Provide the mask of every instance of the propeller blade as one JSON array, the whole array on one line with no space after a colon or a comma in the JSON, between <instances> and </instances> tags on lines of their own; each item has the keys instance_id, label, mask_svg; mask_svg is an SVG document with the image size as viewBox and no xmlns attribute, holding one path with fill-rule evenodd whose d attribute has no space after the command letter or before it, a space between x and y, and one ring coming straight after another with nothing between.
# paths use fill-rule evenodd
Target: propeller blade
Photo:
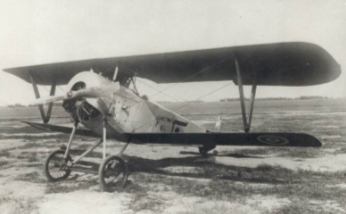
<instances>
[{"instance_id":1,"label":"propeller blade","mask_svg":"<svg viewBox=\"0 0 346 214\"><path fill-rule=\"evenodd\" d=\"M37 99L27 105L30 106L34 106L48 104L54 102L68 100L74 99L82 97L89 98L94 98L99 96L99 93L100 89L98 88L87 88L85 89L81 89L77 91L70 91L64 95L60 95L47 97Z\"/></svg>"},{"instance_id":2,"label":"propeller blade","mask_svg":"<svg viewBox=\"0 0 346 214\"><path fill-rule=\"evenodd\" d=\"M66 99L67 97L67 95L58 95L60 96L55 96L40 98L33 101L28 104L28 106L35 106L48 104L53 102L62 101Z\"/></svg>"}]
</instances>

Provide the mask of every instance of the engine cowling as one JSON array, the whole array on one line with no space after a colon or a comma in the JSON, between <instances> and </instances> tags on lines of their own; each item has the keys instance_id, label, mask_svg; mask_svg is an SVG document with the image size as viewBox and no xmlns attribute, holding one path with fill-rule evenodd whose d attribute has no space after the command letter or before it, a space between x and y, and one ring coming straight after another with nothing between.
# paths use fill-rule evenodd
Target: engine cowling
<instances>
[{"instance_id":1,"label":"engine cowling","mask_svg":"<svg viewBox=\"0 0 346 214\"><path fill-rule=\"evenodd\" d=\"M64 109L71 114L75 121L87 121L93 118L99 117L102 112L105 111L98 103L98 98L102 96L107 96L112 91L108 89L110 87L117 88L118 84L111 81L107 79L100 75L93 72L82 72L75 75L69 82L67 86L69 88L69 92L67 94L68 99L64 100L63 105Z\"/></svg>"}]
</instances>

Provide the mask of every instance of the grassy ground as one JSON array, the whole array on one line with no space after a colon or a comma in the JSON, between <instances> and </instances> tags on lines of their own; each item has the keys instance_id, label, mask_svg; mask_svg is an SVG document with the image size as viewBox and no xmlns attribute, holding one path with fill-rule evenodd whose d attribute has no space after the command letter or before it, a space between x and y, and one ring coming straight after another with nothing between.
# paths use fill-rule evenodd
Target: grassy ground
<instances>
[{"instance_id":1,"label":"grassy ground","mask_svg":"<svg viewBox=\"0 0 346 214\"><path fill-rule=\"evenodd\" d=\"M198 156L196 147L185 147L153 145L130 145L126 153L130 171L130 177L125 189L114 193L99 192L97 175L73 172L66 181L55 183L48 183L43 173L43 164L48 155L67 141L69 136L56 133L44 133L20 123L14 112L26 111L22 109L0 109L0 209L2 213L61 213L92 212L105 213L346 213L346 131L346 102L342 100L309 100L279 101L275 100L256 103L256 112L253 125L253 131L283 131L306 132L314 135L324 143L320 149L307 148L247 147L217 147L218 153L205 158ZM222 131L241 131L238 103L229 103L167 104L172 108L203 125L212 129L218 114L223 116ZM92 145L92 139L77 137L74 149ZM116 153L122 144L115 143L109 145L109 151ZM22 118L33 118L31 110L18 114ZM98 149L90 160L98 162L101 153ZM57 109L55 116L65 116L61 109ZM194 109L193 113L180 106L189 105L189 109Z\"/></svg>"}]
</instances>

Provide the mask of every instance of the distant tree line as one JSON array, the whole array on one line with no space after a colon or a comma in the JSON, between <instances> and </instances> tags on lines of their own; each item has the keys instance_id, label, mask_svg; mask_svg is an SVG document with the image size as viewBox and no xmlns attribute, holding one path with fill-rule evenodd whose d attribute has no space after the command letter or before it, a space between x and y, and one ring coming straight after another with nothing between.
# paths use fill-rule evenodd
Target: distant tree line
<instances>
[{"instance_id":1,"label":"distant tree line","mask_svg":"<svg viewBox=\"0 0 346 214\"><path fill-rule=\"evenodd\" d=\"M304 100L321 99L332 99L327 97L321 96L301 96L299 97L292 98L286 97L270 97L260 98L256 98L256 100ZM224 102L239 101L239 98L224 98L219 100L220 102ZM251 99L246 97L245 100L249 100Z\"/></svg>"},{"instance_id":2,"label":"distant tree line","mask_svg":"<svg viewBox=\"0 0 346 214\"><path fill-rule=\"evenodd\" d=\"M11 104L7 105L7 107L12 108L21 108L26 107L28 106L18 103L14 103L16 104ZM60 103L55 103L52 105L57 106L62 106L62 103L58 102Z\"/></svg>"}]
</instances>

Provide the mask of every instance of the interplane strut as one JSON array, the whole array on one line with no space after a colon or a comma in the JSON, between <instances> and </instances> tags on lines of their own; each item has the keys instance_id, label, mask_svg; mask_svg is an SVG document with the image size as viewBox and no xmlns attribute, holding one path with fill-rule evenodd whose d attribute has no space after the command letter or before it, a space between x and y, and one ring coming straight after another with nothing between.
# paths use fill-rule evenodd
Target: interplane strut
<instances>
[{"instance_id":1,"label":"interplane strut","mask_svg":"<svg viewBox=\"0 0 346 214\"><path fill-rule=\"evenodd\" d=\"M251 94L250 104L249 115L247 116L245 100L244 93L243 84L240 67L238 62L239 61L235 60L235 66L237 78L237 82L239 91L240 101L242 117L243 124L244 130L247 134L250 131L253 113L254 107L255 98L257 86L256 82L252 85Z\"/></svg>"},{"instance_id":2,"label":"interplane strut","mask_svg":"<svg viewBox=\"0 0 346 214\"><path fill-rule=\"evenodd\" d=\"M44 106L42 104L38 106L42 120L46 125L49 121L51 117L51 113L53 108L53 102L49 103L47 111L45 112ZM37 83L34 77L30 74L31 81L34 91L36 99L40 98L40 93L38 88ZM55 95L56 87L56 82L53 80L50 91L50 96L54 96Z\"/></svg>"}]
</instances>

